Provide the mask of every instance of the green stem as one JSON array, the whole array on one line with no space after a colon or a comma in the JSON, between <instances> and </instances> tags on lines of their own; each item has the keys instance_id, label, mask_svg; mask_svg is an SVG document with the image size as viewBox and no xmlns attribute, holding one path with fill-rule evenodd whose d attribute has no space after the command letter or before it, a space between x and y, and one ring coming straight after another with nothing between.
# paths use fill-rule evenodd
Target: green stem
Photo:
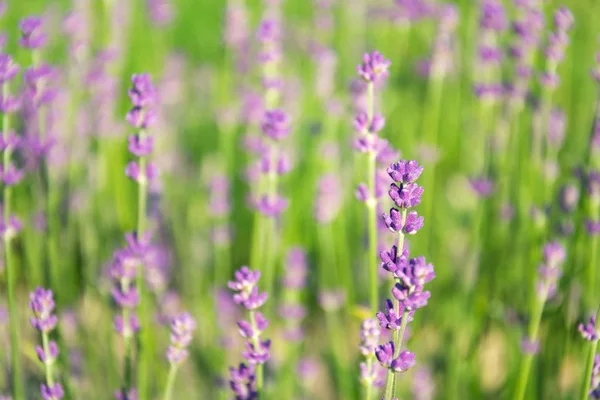
<instances>
[{"instance_id":1,"label":"green stem","mask_svg":"<svg viewBox=\"0 0 600 400\"><path fill-rule=\"evenodd\" d=\"M151 320L149 314L148 299L146 295L144 275L143 272L145 266L141 265L136 275L136 286L139 292L140 303L139 301L141 331L139 336L137 360L138 374L137 386L140 399L144 400L148 398L147 386L149 373L149 359L151 355L149 348L151 330L150 332ZM142 241L146 230L147 196L148 179L147 176L147 161L145 157L139 157L139 167L142 178L139 183L138 188L137 211L137 225L136 230L137 240ZM140 141L144 139L145 133L144 129L138 132Z\"/></svg>"},{"instance_id":2,"label":"green stem","mask_svg":"<svg viewBox=\"0 0 600 400\"><path fill-rule=\"evenodd\" d=\"M18 323L18 314L16 304L16 283L14 267L12 258L11 239L10 234L5 234L3 238L4 248L4 262L6 270L8 303L11 346L11 363L13 382L13 395L16 400L24 400L23 374L19 351L20 347L19 342L20 337ZM4 226L8 226L11 210L11 198L12 191L10 186L3 185L3 220ZM7 113L2 114L2 130L4 139L8 139L9 127L9 118ZM3 154L3 163L4 171L8 169L10 163L11 151L7 148ZM3 98L8 96L8 85L5 81L2 87Z\"/></svg>"},{"instance_id":3,"label":"green stem","mask_svg":"<svg viewBox=\"0 0 600 400\"><path fill-rule=\"evenodd\" d=\"M528 381L534 356L534 354L526 353L523 359L516 391L514 399L517 400L524 400ZM532 315L529 325L528 332L528 340L533 343L537 341L539 329L541 321L546 295L535 299L534 309Z\"/></svg>"},{"instance_id":4,"label":"green stem","mask_svg":"<svg viewBox=\"0 0 600 400\"><path fill-rule=\"evenodd\" d=\"M592 374L594 363L595 355L597 350L598 344L598 340L595 340L590 343L587 363L584 375L584 381L581 394L581 400L585 400L589 399L589 394L591 387L591 382Z\"/></svg>"},{"instance_id":5,"label":"green stem","mask_svg":"<svg viewBox=\"0 0 600 400\"><path fill-rule=\"evenodd\" d=\"M52 371L52 366L53 362L44 362L45 366L46 382L49 388L54 385L54 381ZM50 357L48 334L46 332L42 332L42 340L44 353L47 361Z\"/></svg>"},{"instance_id":6,"label":"green stem","mask_svg":"<svg viewBox=\"0 0 600 400\"><path fill-rule=\"evenodd\" d=\"M171 363L170 367L166 386L163 398L163 400L171 400L172 395L173 387L175 380L177 369L177 365L173 363Z\"/></svg>"},{"instance_id":7,"label":"green stem","mask_svg":"<svg viewBox=\"0 0 600 400\"><path fill-rule=\"evenodd\" d=\"M259 396L263 386L264 373L263 375L263 364L256 364L256 389ZM250 311L249 314L250 322L254 333L258 332L258 330L254 311ZM260 343L260 338L256 334L250 339L252 344L258 350Z\"/></svg>"},{"instance_id":8,"label":"green stem","mask_svg":"<svg viewBox=\"0 0 600 400\"><path fill-rule=\"evenodd\" d=\"M368 259L370 282L370 299L371 313L374 314L377 312L378 304L377 260L376 256L377 252L377 205L375 185L376 163L376 153L371 151L368 155L368 185L369 197L366 202L368 214L368 240L369 244L367 257ZM374 116L374 86L373 82L369 82L367 88L367 117L370 126Z\"/></svg>"}]
</instances>

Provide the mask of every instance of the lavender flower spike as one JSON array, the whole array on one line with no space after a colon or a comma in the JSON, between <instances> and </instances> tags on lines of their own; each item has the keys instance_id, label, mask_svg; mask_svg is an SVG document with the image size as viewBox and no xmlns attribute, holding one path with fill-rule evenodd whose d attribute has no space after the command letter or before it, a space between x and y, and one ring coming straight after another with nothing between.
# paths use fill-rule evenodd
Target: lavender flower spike
<instances>
[{"instance_id":1,"label":"lavender flower spike","mask_svg":"<svg viewBox=\"0 0 600 400\"><path fill-rule=\"evenodd\" d=\"M58 319L53 313L55 305L52 291L41 288L38 288L30 294L30 301L29 306L34 315L30 320L33 327L41 332L42 342L42 346L36 346L36 351L38 358L44 365L46 372L46 382L40 386L41 395L44 400L61 400L64 396L64 392L61 384L54 381L53 366L58 356L59 351L56 342L49 340L49 334L56 326Z\"/></svg>"},{"instance_id":2,"label":"lavender flower spike","mask_svg":"<svg viewBox=\"0 0 600 400\"><path fill-rule=\"evenodd\" d=\"M228 283L229 288L236 292L233 297L235 303L242 305L248 312L248 320L239 320L238 325L241 336L246 339L245 350L242 354L249 364L252 371L242 363L238 369L230 368L232 379L230 385L236 399L255 399L262 388L263 380L263 366L270 358L271 340L262 340L261 336L268 325L268 321L258 310L266 301L268 293L259 293L258 282L260 278L260 272L251 270L245 266L234 273L235 280Z\"/></svg>"},{"instance_id":3,"label":"lavender flower spike","mask_svg":"<svg viewBox=\"0 0 600 400\"><path fill-rule=\"evenodd\" d=\"M187 348L190 344L193 338L193 332L196 328L196 322L189 313L181 313L174 318L171 323L171 335L170 337L171 343L167 351L166 357L170 364L170 369L163 399L170 400L172 395L173 387L175 380L177 369L188 356Z\"/></svg>"}]
</instances>

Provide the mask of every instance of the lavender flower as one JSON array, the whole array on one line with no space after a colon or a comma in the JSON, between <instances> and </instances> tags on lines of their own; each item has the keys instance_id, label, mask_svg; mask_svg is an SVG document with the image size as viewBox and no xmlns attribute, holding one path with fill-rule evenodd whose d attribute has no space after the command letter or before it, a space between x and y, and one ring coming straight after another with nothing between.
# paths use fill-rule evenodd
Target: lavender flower
<instances>
[{"instance_id":1,"label":"lavender flower","mask_svg":"<svg viewBox=\"0 0 600 400\"><path fill-rule=\"evenodd\" d=\"M586 324L581 323L578 325L578 329L582 335L585 340L592 341L597 341L600 337L600 335L596 326L596 317L592 316Z\"/></svg>"},{"instance_id":2,"label":"lavender flower","mask_svg":"<svg viewBox=\"0 0 600 400\"><path fill-rule=\"evenodd\" d=\"M61 400L64 396L64 392L60 383L54 383L53 366L58 356L59 352L56 342L49 340L49 333L55 328L58 321L57 317L53 313L55 305L52 291L38 287L34 292L30 293L30 301L29 306L34 316L30 320L32 326L36 329L41 332L42 340L42 346L36 346L35 350L39 360L44 364L46 371L46 382L40 386L41 395L44 400Z\"/></svg>"},{"instance_id":3,"label":"lavender flower","mask_svg":"<svg viewBox=\"0 0 600 400\"><path fill-rule=\"evenodd\" d=\"M302 321L306 315L306 310L299 300L302 294L301 291L306 286L307 270L308 270L307 259L305 251L299 247L294 247L288 251L286 259L286 272L283 279L283 294L284 299L282 304L279 309L279 315L285 322L283 337L290 342L298 342L302 340L304 336L304 332L302 326Z\"/></svg>"},{"instance_id":4,"label":"lavender flower","mask_svg":"<svg viewBox=\"0 0 600 400\"><path fill-rule=\"evenodd\" d=\"M165 390L164 399L170 399L174 385L177 368L188 358L188 351L187 349L193 338L193 332L196 328L196 322L189 313L182 313L173 318L171 325L171 331L170 340L171 342L166 353L166 357L170 364L170 370L168 379Z\"/></svg>"},{"instance_id":5,"label":"lavender flower","mask_svg":"<svg viewBox=\"0 0 600 400\"><path fill-rule=\"evenodd\" d=\"M229 368L231 378L229 382L232 391L234 395L235 400L253 400L258 399L258 390L256 384L256 377L254 367L249 367L242 363L236 368L231 367Z\"/></svg>"},{"instance_id":6,"label":"lavender flower","mask_svg":"<svg viewBox=\"0 0 600 400\"><path fill-rule=\"evenodd\" d=\"M241 334L246 340L245 352L241 353L251 366L256 366L256 371L251 372L243 363L238 369L230 369L232 377L231 387L237 399L253 399L262 388L262 366L270 359L271 340L261 340L261 335L268 325L268 322L261 313L256 310L266 303L267 293L259 293L258 284L261 272L251 270L245 266L234 273L235 280L228 283L229 288L236 292L233 297L235 303L242 305L248 310L249 320L238 320L238 326ZM254 379L256 375L256 391L254 387Z\"/></svg>"},{"instance_id":7,"label":"lavender flower","mask_svg":"<svg viewBox=\"0 0 600 400\"><path fill-rule=\"evenodd\" d=\"M364 53L362 63L357 66L357 73L364 81L372 83L385 79L388 75L388 70L391 64L391 62L385 58L382 54L374 50L372 53Z\"/></svg>"},{"instance_id":8,"label":"lavender flower","mask_svg":"<svg viewBox=\"0 0 600 400\"><path fill-rule=\"evenodd\" d=\"M19 43L22 47L34 50L45 46L47 41L47 37L43 30L42 18L35 16L29 16L22 19L19 24L19 28L21 32L21 36Z\"/></svg>"}]
</instances>

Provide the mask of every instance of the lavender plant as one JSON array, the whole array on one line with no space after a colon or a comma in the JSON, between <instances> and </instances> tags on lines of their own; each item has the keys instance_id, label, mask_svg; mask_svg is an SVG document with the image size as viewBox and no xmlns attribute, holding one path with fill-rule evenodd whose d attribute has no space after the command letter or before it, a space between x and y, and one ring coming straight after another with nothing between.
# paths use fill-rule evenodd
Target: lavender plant
<instances>
[{"instance_id":1,"label":"lavender plant","mask_svg":"<svg viewBox=\"0 0 600 400\"><path fill-rule=\"evenodd\" d=\"M370 306L373 313L377 309L378 299L377 266L375 255L377 251L377 210L378 198L376 190L376 162L378 151L382 143L378 136L378 132L385 126L385 120L383 116L375 112L375 85L386 79L391 62L376 50L372 52L364 54L362 63L357 66L357 72L359 76L367 84L367 100L366 111L358 114L354 120L354 126L359 135L355 143L355 149L368 155L367 166L367 184L360 184L357 190L357 197L364 202L367 208L368 222L368 270L370 286Z\"/></svg>"},{"instance_id":2,"label":"lavender plant","mask_svg":"<svg viewBox=\"0 0 600 400\"><path fill-rule=\"evenodd\" d=\"M235 303L244 307L248 312L248 320L239 320L237 324L241 335L246 341L245 350L242 354L248 364L241 363L238 368L230 368L231 379L230 386L237 400L242 400L258 398L263 389L264 371L264 365L270 357L271 340L261 340L261 335L270 323L258 309L264 305L268 296L267 292L260 293L257 285L261 275L260 271L254 271L244 266L234 273L235 280L228 283L229 288L235 292L233 299Z\"/></svg>"},{"instance_id":3,"label":"lavender plant","mask_svg":"<svg viewBox=\"0 0 600 400\"><path fill-rule=\"evenodd\" d=\"M41 395L44 400L59 400L64 398L64 391L62 385L56 381L55 375L53 371L53 367L58 356L59 351L57 343L49 339L49 334L57 326L58 318L53 313L55 305L52 291L41 288L38 288L30 294L30 301L29 306L34 316L30 320L31 325L41 333L42 342L42 346L36 346L36 353L40 361L44 364L45 370L45 383L41 385L40 389Z\"/></svg>"}]
</instances>

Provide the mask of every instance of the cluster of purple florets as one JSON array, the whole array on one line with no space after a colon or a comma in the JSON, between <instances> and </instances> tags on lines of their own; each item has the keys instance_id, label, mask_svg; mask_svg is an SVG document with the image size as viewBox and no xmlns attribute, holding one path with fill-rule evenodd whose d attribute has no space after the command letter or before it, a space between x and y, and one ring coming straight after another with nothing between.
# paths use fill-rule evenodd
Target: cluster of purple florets
<instances>
[{"instance_id":1,"label":"cluster of purple florets","mask_svg":"<svg viewBox=\"0 0 600 400\"><path fill-rule=\"evenodd\" d=\"M267 327L269 322L258 309L264 305L268 296L266 292L259 292L258 283L261 273L244 266L234 273L235 280L228 282L228 287L235 292L233 299L235 303L244 307L248 312L249 320L239 320L237 324L241 335L246 341L245 349L242 354L248 364L241 363L238 368L230 368L231 377L230 386L234 393L236 399L241 400L255 399L257 395L255 370L257 365L264 365L270 358L271 340L261 340L261 335Z\"/></svg>"},{"instance_id":2,"label":"cluster of purple florets","mask_svg":"<svg viewBox=\"0 0 600 400\"><path fill-rule=\"evenodd\" d=\"M48 381L40 386L41 395L44 400L61 400L64 396L64 391L62 385L54 382L54 378L51 369L57 358L59 353L58 347L55 341L48 340L49 333L55 329L58 322L58 318L54 313L55 304L53 291L38 287L34 292L30 293L30 299L29 306L34 316L30 320L31 325L42 334L43 340L43 346L36 346L35 350L39 360L43 363L48 372L47 373Z\"/></svg>"},{"instance_id":3,"label":"cluster of purple florets","mask_svg":"<svg viewBox=\"0 0 600 400\"><path fill-rule=\"evenodd\" d=\"M175 365L179 365L187 358L189 353L187 349L192 341L193 337L193 333L196 328L196 322L192 316L188 313L182 313L173 318L171 325L171 332L170 339L171 343L167 351L167 358L170 363Z\"/></svg>"},{"instance_id":4,"label":"cluster of purple florets","mask_svg":"<svg viewBox=\"0 0 600 400\"><path fill-rule=\"evenodd\" d=\"M157 93L151 80L150 75L146 73L134 74L131 79L132 85L128 92L132 107L126 117L127 121L138 131L129 137L128 142L128 151L139 160L130 162L126 168L126 173L128 177L142 185L146 185L156 177L157 172L153 164L146 161L146 158L152 153L154 145L153 137L148 135L147 131L151 126L155 124L157 116Z\"/></svg>"}]
</instances>

